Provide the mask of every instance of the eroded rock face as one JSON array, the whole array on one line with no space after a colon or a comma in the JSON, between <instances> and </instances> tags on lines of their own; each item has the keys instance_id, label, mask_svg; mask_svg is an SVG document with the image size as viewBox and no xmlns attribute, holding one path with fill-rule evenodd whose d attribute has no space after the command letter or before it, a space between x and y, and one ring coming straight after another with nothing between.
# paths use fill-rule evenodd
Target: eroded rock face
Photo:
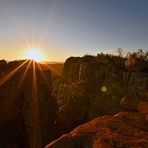
<instances>
[{"instance_id":1,"label":"eroded rock face","mask_svg":"<svg viewBox=\"0 0 148 148\"><path fill-rule=\"evenodd\" d=\"M107 61L103 62L99 59L99 61L96 57L90 56L79 58L81 57L72 57L66 60L64 67L62 78L64 78L68 84L63 84L63 86L57 85L56 88L60 87L57 94L60 94L55 98L62 100L64 105L61 108L64 110L61 112L59 112L60 119L62 115L62 124L67 124L67 122L69 122L67 128L71 127L71 129L77 125L83 123L96 117L100 115L110 114L114 114L121 110L120 107L120 99L125 96L123 95L125 90L123 89L124 87L122 72L119 71L116 66ZM78 107L72 107L76 104L81 104L81 107L77 106ZM102 88L106 88L104 92L103 93ZM79 91L74 91L76 87ZM83 94L84 97L78 98ZM61 97L57 97L61 95L63 96ZM83 103L81 103L81 100L83 100ZM74 103L74 101L76 102L78 103ZM63 114L65 115L63 118ZM78 114L80 115L82 116L78 116ZM69 121L66 119L70 119ZM75 122L78 121L80 122Z\"/></svg>"},{"instance_id":2,"label":"eroded rock face","mask_svg":"<svg viewBox=\"0 0 148 148\"><path fill-rule=\"evenodd\" d=\"M134 71L130 72L126 69L124 63L125 63L125 59L118 57L100 55L96 57L93 56L75 57L68 58L65 63L62 76L62 81L56 84L54 93L55 97L59 102L59 109L58 113L59 125L65 125L61 128L63 133L71 130L80 124L84 123L93 119L99 116L106 115L113 115L119 112L124 111L138 111L147 110L141 108L146 108L144 104L139 105L139 102L143 101L147 102L148 94L147 96L148 88L148 76L147 72L138 72Z\"/></svg>"},{"instance_id":3,"label":"eroded rock face","mask_svg":"<svg viewBox=\"0 0 148 148\"><path fill-rule=\"evenodd\" d=\"M105 116L99 117L85 124L81 125L76 128L71 132L62 136L58 139L52 142L48 145L47 144L46 148L73 148L77 147L84 148L111 148L118 147L122 148L127 147L141 147L146 148L148 144L148 114L147 112L143 113L139 112L121 112L113 116Z\"/></svg>"},{"instance_id":4,"label":"eroded rock face","mask_svg":"<svg viewBox=\"0 0 148 148\"><path fill-rule=\"evenodd\" d=\"M91 97L88 108L88 118L91 119L99 115L110 114L114 114L120 111L125 110L137 110L138 102L141 101L148 101L148 94L147 96L148 88L148 73L139 71L140 72L128 72L124 65L124 59L122 59L118 57L109 57L101 56L99 57L87 56L82 58L78 57L72 57L66 60L64 67L63 73L63 77L72 85L77 85L82 84L83 86L83 91Z\"/></svg>"},{"instance_id":5,"label":"eroded rock face","mask_svg":"<svg viewBox=\"0 0 148 148\"><path fill-rule=\"evenodd\" d=\"M39 148L44 146L50 138L50 135L54 135L54 131L52 129L54 125L54 121L56 117L57 105L55 99L51 97L51 74L50 70L42 69L42 73L39 69L37 63L28 62L21 66L22 62L21 63L17 62L11 62L8 66L3 72L5 74L1 74L0 87L0 140L0 147L7 147L18 148L22 147L27 148L35 148L33 147ZM18 69L17 67L21 67Z\"/></svg>"},{"instance_id":6,"label":"eroded rock face","mask_svg":"<svg viewBox=\"0 0 148 148\"><path fill-rule=\"evenodd\" d=\"M138 105L140 101L146 101L147 103L148 99L148 94L147 96L148 88L148 73L140 72L138 73L134 72L130 73L128 72L124 72L124 80L126 84L127 90L127 91L124 98L121 99L120 103L121 107L125 110L138 110Z\"/></svg>"},{"instance_id":7,"label":"eroded rock face","mask_svg":"<svg viewBox=\"0 0 148 148\"><path fill-rule=\"evenodd\" d=\"M103 84L108 86L110 84L106 84L112 81L116 81L120 79L121 79L122 73L120 73L116 66L117 65L113 65L110 63L103 63L96 59L98 58L94 57L86 57L88 56L80 58L81 57L72 57L66 60L65 64L64 65L63 76L65 79L74 83L77 82L82 81L86 82L86 91L92 95L97 95L101 93L101 88L103 85ZM106 81L107 79L107 83Z\"/></svg>"}]
</instances>

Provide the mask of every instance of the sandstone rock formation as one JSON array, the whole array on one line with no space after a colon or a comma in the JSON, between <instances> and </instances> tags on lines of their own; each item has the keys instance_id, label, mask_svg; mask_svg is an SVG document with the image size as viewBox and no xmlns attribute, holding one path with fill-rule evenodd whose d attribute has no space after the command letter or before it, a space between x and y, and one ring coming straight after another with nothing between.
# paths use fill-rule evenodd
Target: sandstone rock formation
<instances>
[{"instance_id":1,"label":"sandstone rock formation","mask_svg":"<svg viewBox=\"0 0 148 148\"><path fill-rule=\"evenodd\" d=\"M124 63L124 60L120 58L115 59L115 60L108 56L104 59L100 59L100 57L86 56L85 56L81 58L79 57L72 57L66 60L63 71L62 77L65 81L66 82L62 84L60 83L55 86L56 90L56 95L55 97L60 100L66 102L73 102L72 100L79 102L79 94L84 94L86 102L82 104L79 110L80 114L85 111L85 118L84 116L80 118L77 120L75 117L77 113L74 108L72 112L68 109L73 106L72 103L68 105L65 102L63 106L66 116L69 112L69 117L71 113L71 116L72 120L75 119L78 121L80 121L79 124L83 122L94 118L100 115L110 114L114 114L122 110L120 107L120 99L124 97L125 91L125 84L123 80L123 72L127 70L123 67ZM76 93L73 92L74 88L76 88L81 91L81 93L77 94L78 90ZM106 91L102 92L102 88L105 88ZM65 122L67 122L67 119L65 119ZM116 65L119 64L120 66ZM116 61L116 63L113 62ZM58 97L61 96L60 98ZM58 113L61 114L63 113ZM73 95L73 99L72 98Z\"/></svg>"},{"instance_id":2,"label":"sandstone rock formation","mask_svg":"<svg viewBox=\"0 0 148 148\"><path fill-rule=\"evenodd\" d=\"M144 72L131 72L133 73L128 72L124 72L123 75L124 78L123 79L126 84L127 90L124 98L121 99L120 104L123 109L128 110L138 110L138 107L139 101L148 101L147 93L148 91L148 73Z\"/></svg>"},{"instance_id":3,"label":"sandstone rock formation","mask_svg":"<svg viewBox=\"0 0 148 148\"><path fill-rule=\"evenodd\" d=\"M119 71L116 64L113 65L111 62L111 59L109 59L102 61L99 58L88 56L80 58L76 57L77 58L72 57L66 60L64 67L63 73L63 77L69 82L72 84L72 83L76 85L82 85L83 87L83 91L87 93L90 97L90 107L88 107L90 112L89 115L91 119L93 115L94 114L98 115L98 106L106 106L106 108L102 109L102 113L105 114L110 112L111 114L116 112L116 110L113 106L111 110L107 110L108 106L108 102L110 101L114 102L114 105L119 106L119 99L121 99L124 95L124 88L123 75L122 71L126 69ZM102 87L105 87L107 91L106 92L102 92ZM104 99L104 105L98 105L101 104Z\"/></svg>"},{"instance_id":4,"label":"sandstone rock formation","mask_svg":"<svg viewBox=\"0 0 148 148\"><path fill-rule=\"evenodd\" d=\"M76 128L71 132L69 134L65 134L58 139L52 142L45 147L48 148L98 148L126 148L124 147L131 148L139 148L139 147L143 148L147 148L148 144L148 113L146 112L121 112L113 116L108 115L99 117L85 124L81 125Z\"/></svg>"},{"instance_id":5,"label":"sandstone rock formation","mask_svg":"<svg viewBox=\"0 0 148 148\"><path fill-rule=\"evenodd\" d=\"M121 111L138 111L144 109L138 109L147 105L139 105L141 101L147 102L148 94L147 96L148 88L148 73L145 71L128 71L125 67L125 59L120 57L113 56L107 55L99 55L96 57L87 55L83 57L71 57L66 60L64 67L62 76L62 80L56 83L52 93L59 103L59 109L58 113L59 119L61 123L59 124L65 125L63 131L69 131L80 124L81 124L93 119L98 116L105 115L112 115L117 113Z\"/></svg>"}]
</instances>

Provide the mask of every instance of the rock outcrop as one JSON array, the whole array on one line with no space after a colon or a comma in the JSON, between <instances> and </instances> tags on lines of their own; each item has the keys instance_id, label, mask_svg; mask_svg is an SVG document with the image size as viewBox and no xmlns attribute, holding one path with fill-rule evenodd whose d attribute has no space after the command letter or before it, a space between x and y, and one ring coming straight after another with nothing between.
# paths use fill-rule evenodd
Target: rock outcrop
<instances>
[{"instance_id":1,"label":"rock outcrop","mask_svg":"<svg viewBox=\"0 0 148 148\"><path fill-rule=\"evenodd\" d=\"M124 98L121 99L120 104L123 109L128 110L138 110L138 105L140 101L146 101L147 103L148 99L148 94L147 96L148 88L148 73L144 72L130 72L132 73L128 72L124 72L123 74L123 78L125 85L126 83L127 90Z\"/></svg>"},{"instance_id":2,"label":"rock outcrop","mask_svg":"<svg viewBox=\"0 0 148 148\"><path fill-rule=\"evenodd\" d=\"M126 84L123 79L123 72L127 70L124 67L124 59L118 57L117 56L115 60L114 57L105 57L105 59L101 59L100 57L86 56L81 58L77 57L76 58L72 57L66 60L64 67L63 73L63 77L69 82L72 84L79 85L83 84L83 91L87 93L90 97L90 103L88 116L91 119L99 115L108 114L113 114L119 111L120 111L120 99L125 96L126 89L125 84ZM102 90L105 89L105 91ZM111 102L113 103L108 103Z\"/></svg>"},{"instance_id":3,"label":"rock outcrop","mask_svg":"<svg viewBox=\"0 0 148 148\"><path fill-rule=\"evenodd\" d=\"M147 71L128 71L125 66L125 59L120 57L106 55L90 56L87 55L83 57L71 57L66 60L64 67L62 76L62 80L56 83L52 92L59 103L59 109L58 114L61 125L65 125L65 131L69 131L80 124L84 123L93 119L99 116L106 115L113 115L119 112L124 111L137 111L142 110L142 106L146 109L148 100L147 101L148 95L147 96L148 88L148 75ZM64 128L64 126L61 127Z\"/></svg>"},{"instance_id":4,"label":"rock outcrop","mask_svg":"<svg viewBox=\"0 0 148 148\"><path fill-rule=\"evenodd\" d=\"M4 66L7 66L1 69L0 92L0 147L9 148L7 147L18 148L22 147L27 148L39 148L44 146L49 141L50 137L54 135L54 131L52 130L54 127L54 122L56 117L57 105L55 99L51 95L51 74L50 70L46 69L42 69L41 65L32 61L14 61L16 62L11 62Z\"/></svg>"},{"instance_id":5,"label":"rock outcrop","mask_svg":"<svg viewBox=\"0 0 148 148\"><path fill-rule=\"evenodd\" d=\"M139 147L143 148L147 148L148 144L148 112L121 112L113 116L108 115L99 117L85 124L81 125L76 128L71 132L69 134L65 134L58 139L52 142L45 147L48 148L98 148L126 148L124 147L131 148L139 148Z\"/></svg>"}]
</instances>

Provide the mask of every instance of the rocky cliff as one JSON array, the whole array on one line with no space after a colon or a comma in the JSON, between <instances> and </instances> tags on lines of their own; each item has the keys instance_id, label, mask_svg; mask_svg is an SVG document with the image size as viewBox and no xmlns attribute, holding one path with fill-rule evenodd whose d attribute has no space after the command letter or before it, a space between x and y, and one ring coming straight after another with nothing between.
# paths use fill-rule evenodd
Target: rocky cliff
<instances>
[{"instance_id":1,"label":"rocky cliff","mask_svg":"<svg viewBox=\"0 0 148 148\"><path fill-rule=\"evenodd\" d=\"M60 108L58 113L61 124L65 126L65 128L69 130L72 129L78 125L86 122L98 116L103 115L112 115L117 113L121 111L139 111L139 104L146 104L142 106L147 106L148 90L148 75L147 71L128 71L125 66L126 59L120 57L108 55L88 56L89 55L82 57L71 57L66 60L64 67L62 76L62 80L56 82L52 93L57 100Z\"/></svg>"},{"instance_id":2,"label":"rocky cliff","mask_svg":"<svg viewBox=\"0 0 148 148\"><path fill-rule=\"evenodd\" d=\"M55 99L51 95L51 74L50 70L46 69L42 69L42 67L36 63L32 61L18 61L7 63L1 60L0 65L1 66L0 73L0 132L0 147L9 148L7 147L18 148L22 147L27 148L35 148L33 147L39 148L46 144L50 137L54 135L54 131L52 130L54 127L54 123L56 116L56 111L57 107Z\"/></svg>"},{"instance_id":3,"label":"rocky cliff","mask_svg":"<svg viewBox=\"0 0 148 148\"><path fill-rule=\"evenodd\" d=\"M99 117L85 124L81 125L76 128L71 132L67 134L65 134L58 139L52 142L48 145L47 144L46 148L95 148L137 148L141 147L142 148L147 148L148 144L148 113L146 112L121 112L113 116L109 115Z\"/></svg>"}]
</instances>

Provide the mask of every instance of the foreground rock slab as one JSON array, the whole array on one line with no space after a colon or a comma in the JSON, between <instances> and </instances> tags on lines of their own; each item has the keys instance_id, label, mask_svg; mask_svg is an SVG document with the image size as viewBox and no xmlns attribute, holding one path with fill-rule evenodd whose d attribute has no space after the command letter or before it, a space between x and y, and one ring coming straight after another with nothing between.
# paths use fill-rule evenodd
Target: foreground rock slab
<instances>
[{"instance_id":1,"label":"foreground rock slab","mask_svg":"<svg viewBox=\"0 0 148 148\"><path fill-rule=\"evenodd\" d=\"M85 124L81 125L76 128L71 132L62 136L58 139L52 142L45 147L48 148L126 148L147 148L148 144L148 112L121 112L113 116L109 116L109 115L96 118L93 120Z\"/></svg>"}]
</instances>

